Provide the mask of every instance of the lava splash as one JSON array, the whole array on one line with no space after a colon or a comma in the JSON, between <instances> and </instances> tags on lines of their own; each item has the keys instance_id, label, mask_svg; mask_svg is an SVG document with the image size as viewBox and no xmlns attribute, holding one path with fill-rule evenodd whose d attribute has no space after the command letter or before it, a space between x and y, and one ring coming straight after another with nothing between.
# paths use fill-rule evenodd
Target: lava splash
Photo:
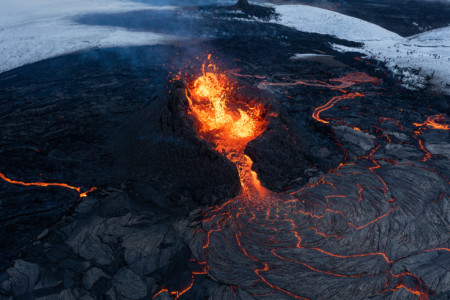
<instances>
[{"instance_id":1,"label":"lava splash","mask_svg":"<svg viewBox=\"0 0 450 300\"><path fill-rule=\"evenodd\" d=\"M216 150L224 150L228 153L231 151L242 151L248 143L264 131L266 127L266 122L264 119L265 110L261 104L249 103L243 99L240 100L236 92L237 88L225 75L220 73L216 65L211 62L209 55L207 63L203 64L202 75L190 84L186 90L186 95L189 102L190 113L194 116L197 121L200 136L208 141L211 137Z\"/></svg>"},{"instance_id":2,"label":"lava splash","mask_svg":"<svg viewBox=\"0 0 450 300\"><path fill-rule=\"evenodd\" d=\"M261 184L252 168L253 163L249 157L243 153L247 143L256 138L266 129L267 123L266 117L270 115L262 103L257 103L241 96L237 84L233 83L229 78L219 71L218 67L211 61L211 55L202 68L202 74L189 85L186 90L186 96L189 102L190 113L195 117L198 127L199 136L210 142L215 149L224 154L237 168L239 175L243 194L258 196L265 195L269 193Z\"/></svg>"}]
</instances>

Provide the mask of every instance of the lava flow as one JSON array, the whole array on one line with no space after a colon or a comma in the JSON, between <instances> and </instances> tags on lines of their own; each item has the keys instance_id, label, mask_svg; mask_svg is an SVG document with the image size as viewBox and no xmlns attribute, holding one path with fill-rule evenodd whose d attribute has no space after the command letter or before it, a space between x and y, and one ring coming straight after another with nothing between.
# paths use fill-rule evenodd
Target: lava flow
<instances>
[{"instance_id":1,"label":"lava flow","mask_svg":"<svg viewBox=\"0 0 450 300\"><path fill-rule=\"evenodd\" d=\"M450 122L449 117L443 114L439 114L437 115L429 116L425 122L421 123L413 123L414 126L419 127L428 127L432 129L443 130L450 130Z\"/></svg>"},{"instance_id":2,"label":"lava flow","mask_svg":"<svg viewBox=\"0 0 450 300\"><path fill-rule=\"evenodd\" d=\"M1 179L9 183L17 185L28 186L48 187L53 186L61 187L76 191L79 195L80 199L81 198L87 197L87 194L97 189L95 186L87 191L82 192L80 187L71 186L65 183L57 183L37 182L28 182L30 183L14 180L8 178L2 173L0 173L0 179Z\"/></svg>"},{"instance_id":3,"label":"lava flow","mask_svg":"<svg viewBox=\"0 0 450 300\"><path fill-rule=\"evenodd\" d=\"M257 178L256 174L251 170L252 162L250 158L244 154L244 150L248 142L254 139L258 136L265 130L267 123L265 119L266 112L262 104L256 104L250 103L244 99L239 99L236 86L231 82L229 78L219 72L217 68L210 60L209 55L207 64L203 64L202 73L196 80L189 84L186 90L186 96L189 102L189 112L195 117L198 127L198 134L206 140L210 141L215 149L219 152L224 153L229 160L236 165L239 172L242 188L244 191L256 191L263 192L264 189Z\"/></svg>"},{"instance_id":4,"label":"lava flow","mask_svg":"<svg viewBox=\"0 0 450 300\"><path fill-rule=\"evenodd\" d=\"M364 97L364 95L360 93L356 92L356 93L343 94L342 96L338 96L334 97L328 102L326 104L316 108L312 115L314 119L315 119L320 122L325 123L329 123L329 122L320 118L320 113L331 108L339 101L343 99L352 99L356 97Z\"/></svg>"},{"instance_id":5,"label":"lava flow","mask_svg":"<svg viewBox=\"0 0 450 300\"><path fill-rule=\"evenodd\" d=\"M379 79L360 72L356 72L354 73L349 73L342 77L328 80L332 83L327 83L322 81L316 80L296 80L292 82L272 82L264 81L259 84L260 89L265 86L280 86L285 87L290 86L303 85L307 86L328 88L332 90L336 90L341 91L343 95L334 97L329 101L325 104L315 109L312 115L313 118L318 121L324 123L330 123L319 116L323 112L332 108L335 104L341 100L346 99L353 99L357 97L364 97L365 95L357 92L353 93L347 93L346 89L356 84L361 83L371 83L377 85L381 83ZM337 82L340 84L333 84Z\"/></svg>"},{"instance_id":6,"label":"lava flow","mask_svg":"<svg viewBox=\"0 0 450 300\"><path fill-rule=\"evenodd\" d=\"M264 188L258 179L256 174L252 169L253 162L244 152L246 145L262 133L266 128L267 123L266 119L267 113L262 104L249 103L246 99L239 99L236 85L226 76L220 73L217 67L211 61L210 54L207 62L203 64L201 76L189 83L186 89L185 94L189 104L189 113L195 118L199 136L211 143L215 150L225 155L237 168L241 184L241 192L239 196L231 200L240 201L237 199L262 199L257 195L266 195L271 192ZM186 288L181 291L170 291L163 287L153 298L157 297L161 292L167 292L176 299L192 287L194 279ZM198 263L205 264L205 270L192 275L206 274L208 269L207 261ZM209 240L210 231L202 249L206 250ZM226 206L218 207L212 211L217 211Z\"/></svg>"}]
</instances>

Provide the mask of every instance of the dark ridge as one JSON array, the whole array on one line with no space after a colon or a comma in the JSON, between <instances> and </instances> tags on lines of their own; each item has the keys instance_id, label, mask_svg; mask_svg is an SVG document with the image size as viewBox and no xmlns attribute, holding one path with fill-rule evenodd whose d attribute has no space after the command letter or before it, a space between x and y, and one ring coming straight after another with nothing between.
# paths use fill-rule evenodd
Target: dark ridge
<instances>
[{"instance_id":1,"label":"dark ridge","mask_svg":"<svg viewBox=\"0 0 450 300\"><path fill-rule=\"evenodd\" d=\"M434 29L449 26L450 24L450 3L446 1L401 0L345 0L286 0L276 1L276 3L288 3L305 4L332 10L347 15L359 18L366 21L376 24L386 29L394 32L404 37L410 36Z\"/></svg>"}]
</instances>

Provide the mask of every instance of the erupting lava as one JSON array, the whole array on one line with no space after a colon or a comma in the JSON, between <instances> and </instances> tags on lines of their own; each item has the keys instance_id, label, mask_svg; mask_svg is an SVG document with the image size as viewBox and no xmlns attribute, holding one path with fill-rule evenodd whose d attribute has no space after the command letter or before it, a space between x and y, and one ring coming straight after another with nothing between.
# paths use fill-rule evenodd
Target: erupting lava
<instances>
[{"instance_id":1,"label":"erupting lava","mask_svg":"<svg viewBox=\"0 0 450 300\"><path fill-rule=\"evenodd\" d=\"M189 101L190 111L195 117L198 123L200 136L207 139L207 135L213 139L216 150L235 151L243 150L248 142L256 137L265 130L266 123L263 117L263 108L261 104L250 105L244 101L239 101L234 98L236 89L230 81L225 75L219 73L216 66L211 63L207 65L203 65L202 75L195 80L186 90L186 95Z\"/></svg>"},{"instance_id":2,"label":"erupting lava","mask_svg":"<svg viewBox=\"0 0 450 300\"><path fill-rule=\"evenodd\" d=\"M244 152L246 145L261 134L266 128L267 122L265 118L267 113L262 104L254 103L240 97L237 92L237 88L228 77L220 73L217 67L211 61L211 57L209 54L208 61L202 65L202 74L197 78L188 84L185 93L189 103L189 113L194 116L198 127L199 136L211 143L216 150L224 154L237 167L242 189L240 195L232 200L240 201L246 199L260 199L271 192L263 187L252 169L253 162ZM161 292L167 292L176 299L192 287L194 278L191 283L181 291L173 291L163 288L152 297L156 298ZM198 263L205 264L205 270L192 275L206 274L208 269L207 261ZM209 232L208 240L203 248L205 250L209 241Z\"/></svg>"},{"instance_id":3,"label":"erupting lava","mask_svg":"<svg viewBox=\"0 0 450 300\"><path fill-rule=\"evenodd\" d=\"M258 136L265 130L267 123L265 119L266 112L262 104L248 101L248 99L242 99L238 94L236 86L229 78L219 72L218 68L211 62L209 55L207 64L203 64L202 75L189 84L186 90L186 96L189 102L190 113L194 116L197 122L199 135L206 140L210 141L216 150L225 154L230 161L235 164L238 170L243 191L245 192L256 191L263 194L265 191L257 178L256 174L251 170L252 162L250 158L244 154L244 150L248 142L254 139Z\"/></svg>"}]
</instances>

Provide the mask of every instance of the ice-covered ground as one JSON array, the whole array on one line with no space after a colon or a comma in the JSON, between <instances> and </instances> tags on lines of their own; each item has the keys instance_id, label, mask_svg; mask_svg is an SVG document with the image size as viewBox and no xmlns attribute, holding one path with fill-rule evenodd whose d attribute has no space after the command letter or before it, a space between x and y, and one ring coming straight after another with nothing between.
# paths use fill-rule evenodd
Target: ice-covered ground
<instances>
[{"instance_id":1,"label":"ice-covered ground","mask_svg":"<svg viewBox=\"0 0 450 300\"><path fill-rule=\"evenodd\" d=\"M425 82L425 78L429 78L432 86L450 93L450 27L438 29L427 32L407 38L402 37L381 27L363 20L320 8L303 5L277 5L276 10L280 15L280 19L274 22L302 31L333 35L339 38L365 43L362 48L352 48L335 45L336 49L343 51L354 51L364 53L368 56L387 63L388 67L401 79L406 87L411 88L421 87Z\"/></svg>"},{"instance_id":2,"label":"ice-covered ground","mask_svg":"<svg viewBox=\"0 0 450 300\"><path fill-rule=\"evenodd\" d=\"M136 32L117 27L91 26L78 24L72 20L76 16L88 13L109 13L148 9L172 9L172 7L154 7L127 1L113 0L39 0L35 1L24 0L0 1L0 73L20 66L56 56L85 49L118 46L148 45L161 43L173 40L170 36L148 32Z\"/></svg>"}]
</instances>

